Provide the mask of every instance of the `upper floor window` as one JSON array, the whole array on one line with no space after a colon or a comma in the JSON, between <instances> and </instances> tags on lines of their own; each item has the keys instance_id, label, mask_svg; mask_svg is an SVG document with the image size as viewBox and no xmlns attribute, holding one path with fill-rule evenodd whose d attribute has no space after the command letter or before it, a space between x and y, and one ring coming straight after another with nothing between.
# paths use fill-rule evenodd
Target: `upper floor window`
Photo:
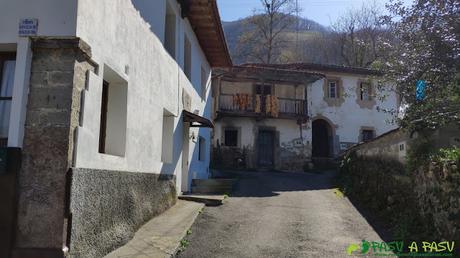
<instances>
[{"instance_id":1,"label":"upper floor window","mask_svg":"<svg viewBox=\"0 0 460 258\"><path fill-rule=\"evenodd\" d=\"M256 87L256 94L259 95L272 95L272 85L266 85L268 84L261 85L263 84L257 84Z\"/></svg>"},{"instance_id":2,"label":"upper floor window","mask_svg":"<svg viewBox=\"0 0 460 258\"><path fill-rule=\"evenodd\" d=\"M190 41L186 35L185 34L184 41L184 72L188 79L191 80L191 62L192 64L191 57L191 45Z\"/></svg>"},{"instance_id":3,"label":"upper floor window","mask_svg":"<svg viewBox=\"0 0 460 258\"><path fill-rule=\"evenodd\" d=\"M163 111L162 138L160 139L162 140L162 144L161 161L165 163L172 163L173 159L173 150L174 144L173 140L174 134L174 115L170 112L165 109Z\"/></svg>"},{"instance_id":4,"label":"upper floor window","mask_svg":"<svg viewBox=\"0 0 460 258\"><path fill-rule=\"evenodd\" d=\"M365 101L369 101L371 100L372 88L371 83L367 82L361 82L359 86L360 88L360 100Z\"/></svg>"},{"instance_id":5,"label":"upper floor window","mask_svg":"<svg viewBox=\"0 0 460 258\"><path fill-rule=\"evenodd\" d=\"M128 82L116 72L106 65L104 65L104 69L102 91L100 124L99 141L99 153L121 156L125 156L127 119L127 106Z\"/></svg>"},{"instance_id":6,"label":"upper floor window","mask_svg":"<svg viewBox=\"0 0 460 258\"><path fill-rule=\"evenodd\" d=\"M328 97L331 98L338 98L338 86L339 84L337 80L328 80L328 84L327 82L328 88Z\"/></svg>"},{"instance_id":7,"label":"upper floor window","mask_svg":"<svg viewBox=\"0 0 460 258\"><path fill-rule=\"evenodd\" d=\"M11 109L11 104L13 91L15 67L16 63L15 58L15 53L0 53L0 147L3 147L7 146L7 142L9 130L9 124Z\"/></svg>"},{"instance_id":8,"label":"upper floor window","mask_svg":"<svg viewBox=\"0 0 460 258\"><path fill-rule=\"evenodd\" d=\"M206 141L204 137L199 136L198 145L199 143L198 154L198 160L200 161L204 161L206 158Z\"/></svg>"},{"instance_id":9,"label":"upper floor window","mask_svg":"<svg viewBox=\"0 0 460 258\"><path fill-rule=\"evenodd\" d=\"M204 99L205 101L206 97L208 82L208 75L205 68L202 65L201 70L201 97L203 101Z\"/></svg>"},{"instance_id":10,"label":"upper floor window","mask_svg":"<svg viewBox=\"0 0 460 258\"><path fill-rule=\"evenodd\" d=\"M363 129L362 132L362 141L365 142L369 141L373 139L375 134L374 130L368 129Z\"/></svg>"},{"instance_id":11,"label":"upper floor window","mask_svg":"<svg viewBox=\"0 0 460 258\"><path fill-rule=\"evenodd\" d=\"M176 49L176 16L168 2L167 7L165 19L165 32L164 45L169 54L175 59Z\"/></svg>"}]
</instances>

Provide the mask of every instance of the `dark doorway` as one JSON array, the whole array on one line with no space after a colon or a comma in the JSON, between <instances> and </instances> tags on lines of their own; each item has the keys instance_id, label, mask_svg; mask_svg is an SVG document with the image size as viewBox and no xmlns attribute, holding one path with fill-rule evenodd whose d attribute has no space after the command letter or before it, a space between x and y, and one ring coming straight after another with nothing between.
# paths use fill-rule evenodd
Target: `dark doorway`
<instances>
[{"instance_id":1,"label":"dark doorway","mask_svg":"<svg viewBox=\"0 0 460 258\"><path fill-rule=\"evenodd\" d=\"M322 119L319 119L312 122L312 157L330 157L331 155L332 131L330 126L328 122Z\"/></svg>"},{"instance_id":2,"label":"dark doorway","mask_svg":"<svg viewBox=\"0 0 460 258\"><path fill-rule=\"evenodd\" d=\"M265 168L269 168L273 167L274 163L274 133L273 131L261 130L258 135L258 147L257 145L258 151L258 163L259 167Z\"/></svg>"},{"instance_id":3,"label":"dark doorway","mask_svg":"<svg viewBox=\"0 0 460 258\"><path fill-rule=\"evenodd\" d=\"M272 86L270 85L258 85L260 84L256 85L256 95L259 95L260 97L260 104L261 112L264 113L266 112L266 108L267 96L272 95Z\"/></svg>"}]
</instances>

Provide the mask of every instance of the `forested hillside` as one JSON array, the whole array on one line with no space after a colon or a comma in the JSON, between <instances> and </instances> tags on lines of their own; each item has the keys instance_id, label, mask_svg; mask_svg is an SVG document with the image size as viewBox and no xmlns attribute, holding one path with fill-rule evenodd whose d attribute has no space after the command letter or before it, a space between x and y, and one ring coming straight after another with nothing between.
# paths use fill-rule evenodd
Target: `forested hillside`
<instances>
[{"instance_id":1,"label":"forested hillside","mask_svg":"<svg viewBox=\"0 0 460 258\"><path fill-rule=\"evenodd\" d=\"M314 52L318 53L318 48L321 47L318 43L327 33L328 35L330 29L323 26L309 19L299 18L298 23L297 22L291 25L284 31L283 31L281 36L286 43L286 48L283 52L286 61L293 59L292 61L303 61L325 63L336 63L335 59L330 60L320 55L313 55ZM234 63L237 64L248 62L257 62L257 60L251 60L248 56L243 54L239 50L243 47L242 44L238 44L241 36L245 35L249 31L253 29L253 27L248 21L249 17L247 18L229 22L222 22L226 38Z\"/></svg>"}]
</instances>

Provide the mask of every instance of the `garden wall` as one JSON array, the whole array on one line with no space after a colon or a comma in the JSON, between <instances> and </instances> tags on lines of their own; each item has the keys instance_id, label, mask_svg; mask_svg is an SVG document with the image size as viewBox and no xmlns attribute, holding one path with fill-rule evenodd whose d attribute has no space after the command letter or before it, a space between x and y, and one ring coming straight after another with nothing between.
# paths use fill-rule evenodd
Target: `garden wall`
<instances>
[{"instance_id":1,"label":"garden wall","mask_svg":"<svg viewBox=\"0 0 460 258\"><path fill-rule=\"evenodd\" d=\"M371 142L359 145L350 149L343 158L340 168L340 181L346 195L358 204L384 220L386 225L391 225L390 231L393 239L408 240L439 241L443 240L452 241L460 241L460 149L455 148L455 139L460 130L443 130L452 134L434 132L428 137L412 135L401 130L395 130L378 138ZM445 147L444 151L438 147ZM404 143L404 148L400 146Z\"/></svg>"}]
</instances>

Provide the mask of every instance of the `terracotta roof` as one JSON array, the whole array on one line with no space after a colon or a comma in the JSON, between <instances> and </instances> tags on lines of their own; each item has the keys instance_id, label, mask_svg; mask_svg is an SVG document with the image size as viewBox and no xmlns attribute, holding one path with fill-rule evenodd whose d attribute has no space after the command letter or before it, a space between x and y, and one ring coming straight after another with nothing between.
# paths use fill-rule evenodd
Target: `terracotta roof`
<instances>
[{"instance_id":1,"label":"terracotta roof","mask_svg":"<svg viewBox=\"0 0 460 258\"><path fill-rule=\"evenodd\" d=\"M274 68L290 70L314 71L319 72L334 72L355 74L374 75L380 76L383 74L380 71L367 68L355 67L344 66L334 65L318 64L314 63L300 63L278 64L273 64L251 63L247 63L240 65L246 67L257 67Z\"/></svg>"},{"instance_id":2,"label":"terracotta roof","mask_svg":"<svg viewBox=\"0 0 460 258\"><path fill-rule=\"evenodd\" d=\"M229 53L222 26L216 0L179 0L182 10L182 16L187 17L208 60L212 67L228 67L232 66L232 61Z\"/></svg>"},{"instance_id":3,"label":"terracotta roof","mask_svg":"<svg viewBox=\"0 0 460 258\"><path fill-rule=\"evenodd\" d=\"M274 82L301 83L306 83L304 82L312 83L316 81L325 77L325 75L320 73L289 69L276 68L272 67L243 66L242 66L234 66L230 68L218 69L213 70L213 76L222 78L224 80L229 81L251 80L258 81L262 80L266 82Z\"/></svg>"},{"instance_id":4,"label":"terracotta roof","mask_svg":"<svg viewBox=\"0 0 460 258\"><path fill-rule=\"evenodd\" d=\"M266 66L268 67L262 66L254 66L240 65L236 65L231 68L234 70L240 70L244 69L251 70L259 70L261 69L269 71L283 72L293 74L300 74L314 76L320 78L321 78L325 77L325 75L321 73L317 72L312 72L303 70L289 69L281 67L274 67Z\"/></svg>"}]
</instances>

